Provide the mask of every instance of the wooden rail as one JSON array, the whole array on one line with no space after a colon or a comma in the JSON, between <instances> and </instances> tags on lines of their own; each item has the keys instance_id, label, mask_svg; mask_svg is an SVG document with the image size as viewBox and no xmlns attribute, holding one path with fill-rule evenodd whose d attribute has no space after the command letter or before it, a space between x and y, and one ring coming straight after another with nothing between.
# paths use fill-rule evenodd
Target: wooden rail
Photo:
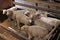
<instances>
[{"instance_id":1,"label":"wooden rail","mask_svg":"<svg viewBox=\"0 0 60 40\"><path fill-rule=\"evenodd\" d=\"M9 27L7 28L1 25L0 26L0 27L4 29L1 30L5 30L16 38L20 40L29 40L27 38L23 36L13 29Z\"/></svg>"},{"instance_id":2,"label":"wooden rail","mask_svg":"<svg viewBox=\"0 0 60 40\"><path fill-rule=\"evenodd\" d=\"M53 6L60 7L60 3L52 2L45 1L37 0L26 0L26 1L38 3L49 5L49 6Z\"/></svg>"},{"instance_id":3,"label":"wooden rail","mask_svg":"<svg viewBox=\"0 0 60 40\"><path fill-rule=\"evenodd\" d=\"M12 2L16 5L18 5L28 7L36 9L38 9L51 12L60 13L60 10L56 10L47 8L40 7L29 5L16 2Z\"/></svg>"}]
</instances>

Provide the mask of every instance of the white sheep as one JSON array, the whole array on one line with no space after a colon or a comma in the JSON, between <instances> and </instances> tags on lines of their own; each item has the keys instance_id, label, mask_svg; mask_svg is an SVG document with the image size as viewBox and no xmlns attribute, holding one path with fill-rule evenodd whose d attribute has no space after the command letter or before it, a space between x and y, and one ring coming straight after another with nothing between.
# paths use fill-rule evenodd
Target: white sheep
<instances>
[{"instance_id":1,"label":"white sheep","mask_svg":"<svg viewBox=\"0 0 60 40\"><path fill-rule=\"evenodd\" d=\"M47 14L50 14L46 12L44 13L40 11L38 11L37 13L36 11L36 16L34 17L33 18L36 26L37 25L42 25L44 28L44 26L50 30L51 30L53 26L56 27L60 24L60 20L53 18L47 17ZM38 14L40 16L37 16ZM34 20L34 18L35 18L35 19Z\"/></svg>"},{"instance_id":2,"label":"white sheep","mask_svg":"<svg viewBox=\"0 0 60 40\"><path fill-rule=\"evenodd\" d=\"M20 28L19 25L21 23L28 25L30 22L31 24L31 19L25 15L20 11L15 11L7 10L7 11L6 15L10 18L14 20L16 20L18 28Z\"/></svg>"},{"instance_id":3,"label":"white sheep","mask_svg":"<svg viewBox=\"0 0 60 40\"><path fill-rule=\"evenodd\" d=\"M28 36L28 39L31 39L33 37L43 38L44 36L48 34L48 30L47 29L36 25L30 26L25 25L21 27L21 31L23 31L27 32Z\"/></svg>"}]
</instances>

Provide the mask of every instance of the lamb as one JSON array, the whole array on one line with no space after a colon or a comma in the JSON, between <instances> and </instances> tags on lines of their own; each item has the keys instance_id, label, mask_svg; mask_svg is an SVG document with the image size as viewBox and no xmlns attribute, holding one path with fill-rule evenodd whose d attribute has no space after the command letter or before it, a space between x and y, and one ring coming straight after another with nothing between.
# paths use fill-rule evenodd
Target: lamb
<instances>
[{"instance_id":1,"label":"lamb","mask_svg":"<svg viewBox=\"0 0 60 40\"><path fill-rule=\"evenodd\" d=\"M60 20L54 18L46 17L42 17L39 19L34 20L34 24L37 25L47 28L50 32L51 31L53 27L57 27L60 23Z\"/></svg>"},{"instance_id":2,"label":"lamb","mask_svg":"<svg viewBox=\"0 0 60 40\"><path fill-rule=\"evenodd\" d=\"M23 25L25 26L21 27L21 31L23 31L27 32L28 35L28 39L31 39L33 37L43 38L44 36L48 34L48 30L47 29L36 25L31 26Z\"/></svg>"},{"instance_id":3,"label":"lamb","mask_svg":"<svg viewBox=\"0 0 60 40\"><path fill-rule=\"evenodd\" d=\"M47 14L51 14L47 12L44 12L46 13L38 11L37 14L41 13L40 14L40 20L42 20L44 22L49 24L53 26L58 26L60 24L60 20L53 18L47 17Z\"/></svg>"},{"instance_id":4,"label":"lamb","mask_svg":"<svg viewBox=\"0 0 60 40\"><path fill-rule=\"evenodd\" d=\"M51 35L58 26L60 24L60 20L54 18L47 17L47 15L44 14L40 14L40 19L35 20L35 25L39 25L48 29L49 31L52 31L49 34L44 37L44 40L46 39L49 38L50 35ZM48 13L49 14L49 13ZM54 28L53 27L54 27ZM53 29L52 29L53 28Z\"/></svg>"},{"instance_id":5,"label":"lamb","mask_svg":"<svg viewBox=\"0 0 60 40\"><path fill-rule=\"evenodd\" d=\"M18 28L19 30L20 28L19 24L22 23L26 25L30 24L31 23L31 19L25 15L20 11L15 11L7 10L7 11L6 15L9 16L10 19L16 20Z\"/></svg>"}]
</instances>

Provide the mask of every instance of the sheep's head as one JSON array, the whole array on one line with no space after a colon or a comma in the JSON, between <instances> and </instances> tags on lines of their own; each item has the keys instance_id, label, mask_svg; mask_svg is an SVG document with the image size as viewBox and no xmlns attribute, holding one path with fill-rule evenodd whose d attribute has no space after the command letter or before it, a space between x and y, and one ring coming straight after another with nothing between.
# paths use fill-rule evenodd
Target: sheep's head
<instances>
[{"instance_id":1,"label":"sheep's head","mask_svg":"<svg viewBox=\"0 0 60 40\"><path fill-rule=\"evenodd\" d=\"M33 21L39 19L40 19L40 14L38 10L33 16L32 19Z\"/></svg>"},{"instance_id":2,"label":"sheep's head","mask_svg":"<svg viewBox=\"0 0 60 40\"><path fill-rule=\"evenodd\" d=\"M29 27L30 26L25 25L21 27L21 31L27 31Z\"/></svg>"},{"instance_id":3,"label":"sheep's head","mask_svg":"<svg viewBox=\"0 0 60 40\"><path fill-rule=\"evenodd\" d=\"M33 17L33 13L29 11L26 11L24 14L31 19Z\"/></svg>"},{"instance_id":4,"label":"sheep's head","mask_svg":"<svg viewBox=\"0 0 60 40\"><path fill-rule=\"evenodd\" d=\"M8 18L13 19L13 11L9 10L7 10L6 16L7 14Z\"/></svg>"},{"instance_id":5,"label":"sheep's head","mask_svg":"<svg viewBox=\"0 0 60 40\"><path fill-rule=\"evenodd\" d=\"M26 11L24 14L29 17L30 13L29 11Z\"/></svg>"},{"instance_id":6,"label":"sheep's head","mask_svg":"<svg viewBox=\"0 0 60 40\"><path fill-rule=\"evenodd\" d=\"M31 18L33 17L36 12L36 10L30 9L26 9L25 15L26 15Z\"/></svg>"},{"instance_id":7,"label":"sheep's head","mask_svg":"<svg viewBox=\"0 0 60 40\"><path fill-rule=\"evenodd\" d=\"M41 13L41 17L47 17L48 12L41 12L40 15Z\"/></svg>"}]
</instances>

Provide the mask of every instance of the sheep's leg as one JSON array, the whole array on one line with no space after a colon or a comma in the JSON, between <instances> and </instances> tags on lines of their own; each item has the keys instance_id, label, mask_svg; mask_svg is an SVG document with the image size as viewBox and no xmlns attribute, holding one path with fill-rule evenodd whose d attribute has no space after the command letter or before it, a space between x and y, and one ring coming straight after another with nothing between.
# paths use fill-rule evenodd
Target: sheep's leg
<instances>
[{"instance_id":1,"label":"sheep's leg","mask_svg":"<svg viewBox=\"0 0 60 40\"><path fill-rule=\"evenodd\" d=\"M18 21L14 20L15 24L15 28L17 26L17 22Z\"/></svg>"},{"instance_id":2,"label":"sheep's leg","mask_svg":"<svg viewBox=\"0 0 60 40\"><path fill-rule=\"evenodd\" d=\"M17 26L17 22L15 22L15 26Z\"/></svg>"},{"instance_id":3,"label":"sheep's leg","mask_svg":"<svg viewBox=\"0 0 60 40\"><path fill-rule=\"evenodd\" d=\"M28 40L31 40L32 37L30 33L28 33Z\"/></svg>"},{"instance_id":4,"label":"sheep's leg","mask_svg":"<svg viewBox=\"0 0 60 40\"><path fill-rule=\"evenodd\" d=\"M17 21L17 26L20 31L19 20L17 20Z\"/></svg>"},{"instance_id":5,"label":"sheep's leg","mask_svg":"<svg viewBox=\"0 0 60 40\"><path fill-rule=\"evenodd\" d=\"M12 23L10 22L12 22L10 18L8 18L8 22ZM11 26L12 26L12 24L8 25Z\"/></svg>"}]
</instances>

